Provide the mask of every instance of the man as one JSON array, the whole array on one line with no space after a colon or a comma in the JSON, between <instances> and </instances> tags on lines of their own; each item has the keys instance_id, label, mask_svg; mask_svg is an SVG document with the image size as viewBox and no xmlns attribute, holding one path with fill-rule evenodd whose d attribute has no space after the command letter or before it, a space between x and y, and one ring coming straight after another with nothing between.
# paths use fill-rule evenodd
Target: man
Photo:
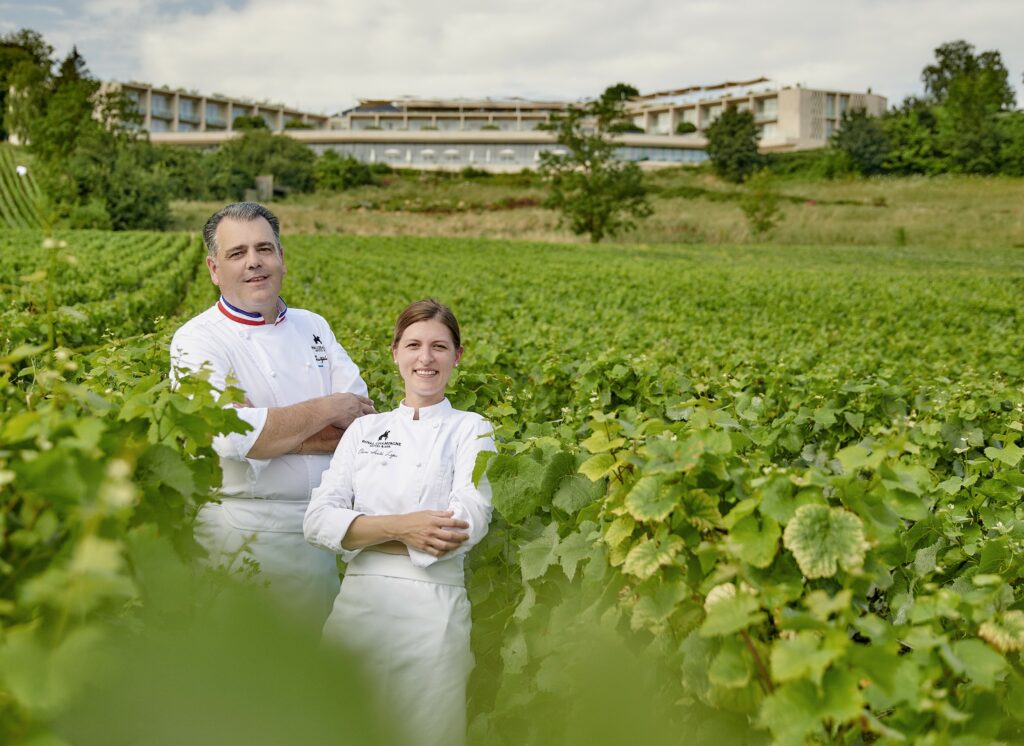
<instances>
[{"instance_id":1,"label":"man","mask_svg":"<svg viewBox=\"0 0 1024 746\"><path fill-rule=\"evenodd\" d=\"M260 578L268 581L272 591L317 625L327 617L339 586L334 555L305 543L301 524L312 489L317 487L344 429L356 418L375 411L359 371L322 317L305 310L288 308L279 295L286 270L277 217L257 203L236 203L223 208L208 219L203 231L210 277L222 294L217 303L179 328L171 341L172 380L208 365L212 387L223 391L230 377L246 394L237 414L253 428L247 433L216 436L213 444L223 466L222 502L204 505L197 519L195 537L209 553L211 563L238 566L247 555L259 563Z\"/></svg>"}]
</instances>

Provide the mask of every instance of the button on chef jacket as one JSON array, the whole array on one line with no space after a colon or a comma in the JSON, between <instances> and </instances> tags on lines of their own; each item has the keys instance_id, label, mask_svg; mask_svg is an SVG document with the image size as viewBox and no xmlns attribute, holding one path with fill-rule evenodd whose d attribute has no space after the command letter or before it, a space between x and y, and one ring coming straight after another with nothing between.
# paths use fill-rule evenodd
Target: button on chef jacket
<instances>
[{"instance_id":1,"label":"button on chef jacket","mask_svg":"<svg viewBox=\"0 0 1024 746\"><path fill-rule=\"evenodd\" d=\"M402 404L394 411L357 418L345 433L319 486L313 491L303 526L307 542L340 554L347 563L363 550L346 550L340 545L350 526L357 516L403 514L421 510L454 510L454 518L469 522L469 539L440 558L409 547L411 564L424 568L440 560L463 560L465 553L485 536L492 513L491 488L484 476L476 487L472 478L477 456L482 450L494 451L492 426L478 414L455 410L446 398L438 404L419 408L419 420L412 419L416 410Z\"/></svg>"},{"instance_id":2,"label":"button on chef jacket","mask_svg":"<svg viewBox=\"0 0 1024 746\"><path fill-rule=\"evenodd\" d=\"M231 375L253 406L238 408L238 416L253 427L249 432L215 436L212 446L221 458L224 496L269 498L283 500L307 500L330 462L330 454L287 454L270 459L253 459L245 457L264 428L268 408L287 406L334 393L368 394L358 368L337 340L325 319L304 309L287 308L282 301L277 323L262 323L262 317L233 307L222 298L217 304L185 323L173 336L171 344L172 380L178 380L183 371L197 370L206 362L211 368L209 383L220 392Z\"/></svg>"}]
</instances>

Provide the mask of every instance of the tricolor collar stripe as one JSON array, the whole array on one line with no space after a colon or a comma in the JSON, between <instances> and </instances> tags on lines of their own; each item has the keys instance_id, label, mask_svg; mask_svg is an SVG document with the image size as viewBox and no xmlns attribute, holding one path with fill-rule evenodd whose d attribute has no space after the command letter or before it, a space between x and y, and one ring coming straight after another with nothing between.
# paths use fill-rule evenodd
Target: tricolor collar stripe
<instances>
[{"instance_id":1,"label":"tricolor collar stripe","mask_svg":"<svg viewBox=\"0 0 1024 746\"><path fill-rule=\"evenodd\" d=\"M233 306L222 295L217 304L218 310L229 319L238 323L251 326L261 326L267 324L261 314L248 312ZM281 309L274 323L276 325L284 321L287 310L287 306L283 299L279 299Z\"/></svg>"}]
</instances>

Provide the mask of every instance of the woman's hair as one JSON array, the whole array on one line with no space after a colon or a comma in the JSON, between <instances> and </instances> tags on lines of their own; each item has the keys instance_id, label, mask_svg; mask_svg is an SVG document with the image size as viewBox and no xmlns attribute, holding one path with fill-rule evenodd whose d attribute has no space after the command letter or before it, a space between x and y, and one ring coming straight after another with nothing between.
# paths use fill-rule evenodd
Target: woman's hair
<instances>
[{"instance_id":1,"label":"woman's hair","mask_svg":"<svg viewBox=\"0 0 1024 746\"><path fill-rule=\"evenodd\" d=\"M456 348L462 347L459 326L453 313L449 307L433 299L426 299L411 303L401 313L396 321L392 348L396 347L405 331L411 325L418 322L436 319L442 322L449 330Z\"/></svg>"}]
</instances>

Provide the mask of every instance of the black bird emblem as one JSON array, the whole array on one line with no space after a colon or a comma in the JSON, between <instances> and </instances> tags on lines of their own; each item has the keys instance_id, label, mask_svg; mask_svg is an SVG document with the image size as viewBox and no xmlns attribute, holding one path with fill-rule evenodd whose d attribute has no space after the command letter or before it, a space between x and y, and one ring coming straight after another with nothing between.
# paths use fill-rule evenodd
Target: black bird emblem
<instances>
[{"instance_id":1,"label":"black bird emblem","mask_svg":"<svg viewBox=\"0 0 1024 746\"><path fill-rule=\"evenodd\" d=\"M386 441L389 435L390 431L386 429L378 438L378 442L382 441Z\"/></svg>"},{"instance_id":2,"label":"black bird emblem","mask_svg":"<svg viewBox=\"0 0 1024 746\"><path fill-rule=\"evenodd\" d=\"M313 335L313 339L315 344L320 344L322 343L321 338L317 335Z\"/></svg>"}]
</instances>

